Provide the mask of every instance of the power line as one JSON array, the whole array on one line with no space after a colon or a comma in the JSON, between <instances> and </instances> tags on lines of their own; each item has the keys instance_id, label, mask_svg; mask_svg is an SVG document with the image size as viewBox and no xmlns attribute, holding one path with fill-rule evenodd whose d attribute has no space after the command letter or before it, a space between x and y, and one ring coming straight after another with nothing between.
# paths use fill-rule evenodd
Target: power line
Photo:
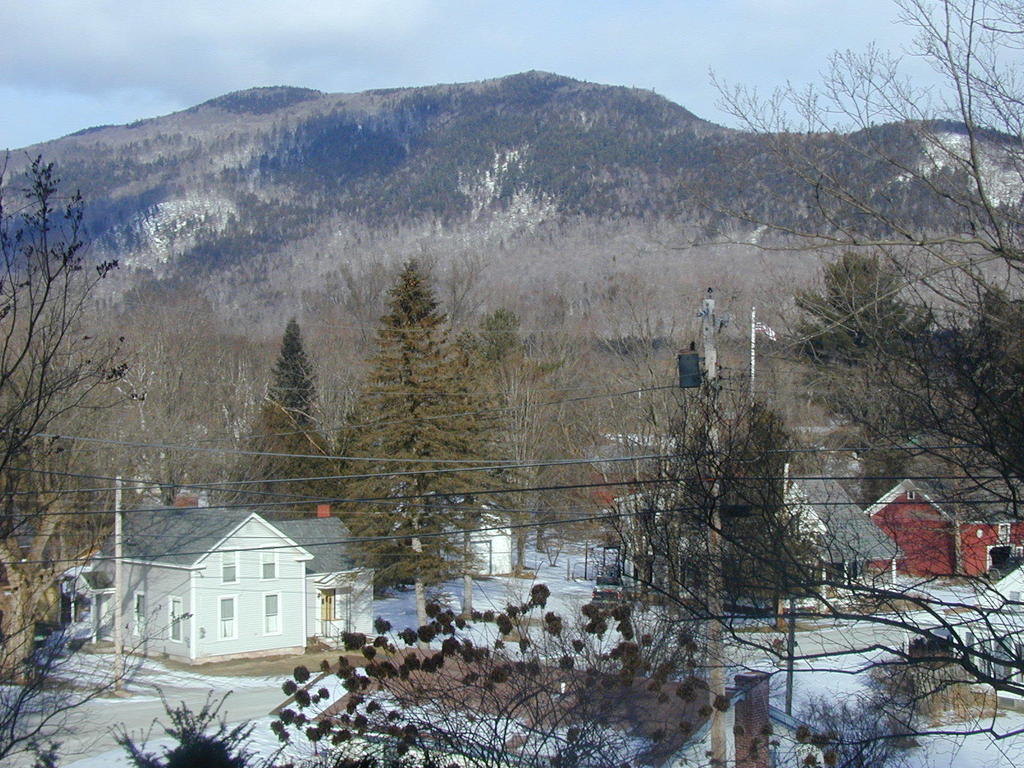
<instances>
[{"instance_id":1,"label":"power line","mask_svg":"<svg viewBox=\"0 0 1024 768\"><path fill-rule=\"evenodd\" d=\"M426 493L361 497L302 497L307 503L348 504L392 504L397 505L418 500L439 500L457 496L462 498L523 493L536 493L630 486L639 487L658 485L678 485L686 481L686 477L659 477L518 487L513 486L464 489L450 494ZM738 480L743 483L776 481L853 480L910 480L920 482L969 480L977 482L1005 480L1000 476L929 475L925 476L854 476L832 475L781 476L766 475L757 477L719 477L719 481L734 482ZM294 501L276 501L219 505L215 507L195 506L173 507L138 507L122 510L126 513L139 513L175 509L183 511L280 508L296 506ZM104 515L113 513L108 508L91 510L43 511L25 514L25 518L52 516ZM936 503L955 503L973 506L994 505L1008 502L996 496L990 499L952 498L932 501ZM391 473L382 473L386 478Z\"/></svg>"},{"instance_id":2,"label":"power line","mask_svg":"<svg viewBox=\"0 0 1024 768\"><path fill-rule=\"evenodd\" d=\"M629 480L523 487L481 488L462 490L449 496L471 497L532 492L546 492L629 485L676 482L668 479ZM418 500L444 499L446 495L429 493L360 497L324 497L308 499L312 503L345 504L362 504L383 503L400 505L407 502ZM258 502L254 503L227 504L214 507L188 506L182 507L138 507L121 510L125 513L140 513L174 509L182 511L207 510L255 509L289 507L295 506L293 502ZM113 514L110 509L46 511L31 513L25 517L93 515Z\"/></svg>"},{"instance_id":3,"label":"power line","mask_svg":"<svg viewBox=\"0 0 1024 768\"><path fill-rule=\"evenodd\" d=\"M422 539L432 539L478 533L533 528L543 526L554 526L633 516L641 513L635 512L618 512L583 516L569 519L504 524L452 531L435 531L417 532L415 536ZM352 537L295 545L301 548L406 540L413 535L408 533L376 536ZM61 558L41 560L22 560L18 563L35 564L72 563L92 561L114 561L115 557L106 555L94 555L75 558ZM241 547L215 550L222 553L273 551L293 548L279 544L271 546ZM146 555L146 562L169 555L186 556L197 556L209 554L210 549L182 552L170 552L159 555ZM130 561L137 559L129 555L123 559Z\"/></svg>"},{"instance_id":4,"label":"power line","mask_svg":"<svg viewBox=\"0 0 1024 768\"><path fill-rule=\"evenodd\" d=\"M502 414L519 410L527 407L539 408L598 399L678 388L674 385L665 385L618 392L594 394L548 401L526 405L514 405L399 419L386 419L356 424L344 423L331 429L335 431L401 424L418 423L470 416L491 416L496 419ZM200 438L196 443L207 442L254 440L269 437L282 437L308 433L311 430L292 430L269 433L253 433L238 437L233 435L220 438ZM136 447L153 447L203 450L196 446L135 444L110 441L114 444ZM265 452L247 452L230 449L222 449L218 452L248 455L263 455L272 456L277 454ZM369 392L365 394L393 395L388 392ZM340 458L316 455L301 458ZM468 393L445 393L455 396ZM62 436L68 439L76 439L72 436ZM95 441L104 442L96 438L90 438Z\"/></svg>"},{"instance_id":5,"label":"power line","mask_svg":"<svg viewBox=\"0 0 1024 768\"><path fill-rule=\"evenodd\" d=\"M134 484L168 485L185 488L209 489L231 485L268 484L357 479L367 479L376 477L428 475L545 467L562 465L611 463L623 461L642 461L673 458L675 454L646 455L622 457L598 457L578 459L565 459L526 463L498 462L488 459L447 459L340 456L321 454L302 454L279 452L248 451L231 449L204 448L193 445L158 443L139 443L81 436L37 433L39 436L73 441L92 442L128 447L144 447L255 456L333 461L356 461L404 464L449 464L472 465L428 470L401 470L394 472L360 473L234 481L210 481L198 483L177 483L148 480L133 480ZM769 449L764 453L818 453L863 452L864 446L827 448L822 447ZM920 451L927 450L951 450L950 446L914 446L886 446L886 450ZM658 387L614 394L626 394L676 387ZM70 477L97 478L102 476L65 474ZM25 471L41 472L41 470L21 469ZM971 447L959 444L958 448ZM20 493L43 493L29 491ZM239 488L239 492L249 492Z\"/></svg>"},{"instance_id":6,"label":"power line","mask_svg":"<svg viewBox=\"0 0 1024 768\"><path fill-rule=\"evenodd\" d=\"M683 457L678 453L668 453L552 460L532 462L506 462L467 467L445 468L430 470L406 470L328 475L219 481L181 482L138 478L126 479L127 483L140 486L154 486L209 490L232 486L279 484L283 483L359 479L385 477L497 471L511 469L541 468L545 467L674 459ZM864 452L864 446L844 447L796 447L767 449L766 454L814 454ZM955 480L972 479L1005 479L999 476L973 478L968 475L940 475L904 477L864 476L821 476L816 479L854 480L885 479ZM15 471L83 479L116 480L114 476L12 467ZM887 446L883 449L911 452L930 450L952 450L953 446L915 444L908 446ZM6 495L30 495L48 493L77 493L111 491L114 487L104 488L12 492ZM361 460L383 462L420 462L455 463L462 460L357 457ZM311 458L303 454L275 454L270 455L286 458ZM353 457L312 456L312 458L346 460ZM466 460L476 465L487 460ZM956 449L972 446L969 444L957 444ZM258 493L239 488L240 493Z\"/></svg>"},{"instance_id":7,"label":"power line","mask_svg":"<svg viewBox=\"0 0 1024 768\"><path fill-rule=\"evenodd\" d=\"M451 531L418 531L415 535L422 539L442 538L469 534L533 528L544 526L558 526L586 522L633 517L645 514L645 510L608 512L569 518L518 523L508 523ZM297 545L302 548L407 540L413 535L411 533L373 536L351 536L340 539L313 542ZM86 561L113 561L113 556L99 556L31 561L22 559L23 563L39 564L61 562L72 563ZM224 553L272 551L279 550L283 547L279 544L272 546L239 547L216 550ZM198 556L211 553L209 549L182 552L178 551L146 556L147 561L168 555L187 556ZM674 507L673 512L699 512L706 511L703 507L695 506ZM183 508L187 510L204 508Z\"/></svg>"},{"instance_id":8,"label":"power line","mask_svg":"<svg viewBox=\"0 0 1024 768\"><path fill-rule=\"evenodd\" d=\"M272 484L296 482L310 482L340 480L356 480L382 478L450 474L466 474L472 472L493 472L510 469L525 469L592 464L658 460L675 458L676 454L648 454L639 456L593 457L578 459L562 459L533 462L507 463L479 466L434 469L428 470L403 470L335 475L311 476L292 478L272 478L261 480L215 481L200 483L164 483L140 480L125 480L126 483L141 485L171 485L181 488L200 489L209 490L223 487L256 484ZM60 473L68 476L94 479L100 476L75 475L71 473ZM35 472L51 474L44 470L34 470L26 468L17 468L21 471ZM237 491L245 494L244 488ZM391 459L397 462L401 459Z\"/></svg>"},{"instance_id":9,"label":"power line","mask_svg":"<svg viewBox=\"0 0 1024 768\"><path fill-rule=\"evenodd\" d=\"M41 437L122 447L141 448L155 448L163 450L175 450L236 455L347 461L368 461L381 462L469 464L478 464L493 461L489 459L465 460L452 459L450 460L422 458L398 459L386 457L358 457L321 454L298 454L279 452L266 452L224 448L210 448L193 445L123 441L109 439L40 432L35 435Z\"/></svg>"}]
</instances>

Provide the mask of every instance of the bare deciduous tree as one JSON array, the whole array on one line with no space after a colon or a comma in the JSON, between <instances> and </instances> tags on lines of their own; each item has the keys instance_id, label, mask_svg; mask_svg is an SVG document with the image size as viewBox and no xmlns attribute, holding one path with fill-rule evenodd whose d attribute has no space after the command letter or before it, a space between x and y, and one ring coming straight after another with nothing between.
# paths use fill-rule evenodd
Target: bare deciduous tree
<instances>
[{"instance_id":1,"label":"bare deciduous tree","mask_svg":"<svg viewBox=\"0 0 1024 768\"><path fill-rule=\"evenodd\" d=\"M15 709L7 711L0 740L0 759L27 746L55 716L66 709L68 701L55 706L44 691L52 663L32 658L36 625L52 611L58 577L72 559L82 556L95 546L97 529L81 523L80 506L69 485L63 460L73 453L55 434L68 425L81 422L83 414L98 403L99 391L122 375L125 369L117 362L117 343L89 335L90 292L117 264L112 262L87 263L80 231L83 204L77 195L63 196L54 167L36 159L23 180L0 181L0 252L4 258L0 271L0 568L7 583L0 629L4 648L0 660L0 676L17 698Z\"/></svg>"}]
</instances>

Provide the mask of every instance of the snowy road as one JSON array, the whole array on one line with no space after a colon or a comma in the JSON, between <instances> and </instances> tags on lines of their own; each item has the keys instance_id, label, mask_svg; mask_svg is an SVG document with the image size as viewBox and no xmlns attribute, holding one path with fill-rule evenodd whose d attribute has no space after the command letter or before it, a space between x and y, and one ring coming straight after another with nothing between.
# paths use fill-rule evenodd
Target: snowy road
<instances>
[{"instance_id":1,"label":"snowy road","mask_svg":"<svg viewBox=\"0 0 1024 768\"><path fill-rule=\"evenodd\" d=\"M203 668L174 671L148 659L134 672L129 697L97 699L71 712L55 738L63 744L61 765L70 768L120 768L127 765L124 754L116 745L115 733L125 730L141 739L151 730L155 741L164 735L160 727L153 727L154 721L167 722L161 695L173 705L183 701L194 711L202 707L211 693L215 699L231 691L222 713L228 723L255 722L252 744L262 755L272 753L276 742L269 730L268 712L282 701L281 678L225 677ZM796 710L817 694L835 697L859 694L867 677L858 673L880 660L882 651L872 649L900 647L908 641L905 630L869 621L820 624L816 629L797 633L797 661L794 681ZM477 610L500 609L511 602L521 602L535 583L546 583L554 589L549 609L571 617L589 597L592 584L566 579L567 564L555 565L537 562L535 579L495 578L475 584L474 601ZM965 737L921 739L922 747L907 752L908 764L918 768L991 768L1019 764L1024 745L1013 739L997 744L985 735ZM779 635L741 634L726 648L730 665L736 672L745 667L778 672L777 682L773 686L773 698L780 707L784 696L783 671L760 647ZM397 628L416 623L411 592L378 601L375 613L387 619ZM83 685L100 682L104 674L109 675L109 657L87 655L70 673ZM456 581L436 591L435 597L451 605L459 605L462 585ZM990 725L1001 732L1024 727L1022 715L1003 715ZM13 768L32 766L28 759L10 761ZM828 657L809 662L806 657L824 654ZM151 750L160 745L150 741Z\"/></svg>"},{"instance_id":2,"label":"snowy road","mask_svg":"<svg viewBox=\"0 0 1024 768\"><path fill-rule=\"evenodd\" d=\"M153 737L163 736L162 728L153 725L155 721L167 722L163 699L174 705L183 701L194 711L201 709L211 694L215 702L230 692L221 713L228 722L235 723L264 717L285 698L280 687L283 678L221 677L202 673L198 670L172 671L153 661L136 659L137 668L131 671L126 695L122 697L107 696L91 700L69 711L44 742L56 741L60 743L61 765L68 765L83 757L101 754L117 748L116 734L125 730L141 739L152 729ZM111 656L84 654L75 657L61 673L83 684L107 685L109 680ZM8 760L12 768L27 768L33 763L26 754ZM103 766L108 767L113 764L108 760Z\"/></svg>"},{"instance_id":3,"label":"snowy road","mask_svg":"<svg viewBox=\"0 0 1024 768\"><path fill-rule=\"evenodd\" d=\"M122 727L135 736L144 737L158 718L162 723L167 720L162 702L158 695L133 695L124 699L100 699L92 701L73 712L59 737L62 742L61 752L66 763L72 763L80 757L106 752L117 747L115 735ZM236 688L227 699L222 712L228 722L232 723L262 718L284 699L279 686L262 688ZM227 691L219 687L215 689L164 689L163 694L173 704L183 701L195 712L203 706L209 692L219 698ZM152 729L154 737L164 736L162 730L158 727Z\"/></svg>"}]
</instances>

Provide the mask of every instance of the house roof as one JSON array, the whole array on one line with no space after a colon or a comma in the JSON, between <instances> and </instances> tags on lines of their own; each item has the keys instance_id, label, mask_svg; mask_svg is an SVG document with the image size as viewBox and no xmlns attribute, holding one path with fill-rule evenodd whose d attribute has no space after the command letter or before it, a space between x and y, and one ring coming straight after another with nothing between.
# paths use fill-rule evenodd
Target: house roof
<instances>
[{"instance_id":1,"label":"house roof","mask_svg":"<svg viewBox=\"0 0 1024 768\"><path fill-rule=\"evenodd\" d=\"M821 539L823 553L831 563L854 559L880 560L894 558L898 553L898 549L892 541L851 498L839 482L830 478L809 478L794 482L804 503L808 504L825 529Z\"/></svg>"},{"instance_id":2,"label":"house roof","mask_svg":"<svg viewBox=\"0 0 1024 768\"><path fill-rule=\"evenodd\" d=\"M94 570L92 571L86 571L81 574L81 577L90 589L96 591L114 588L113 576L106 571Z\"/></svg>"},{"instance_id":3,"label":"house roof","mask_svg":"<svg viewBox=\"0 0 1024 768\"><path fill-rule=\"evenodd\" d=\"M250 518L254 517L308 552L312 557L306 564L307 573L324 573L352 569L357 565L342 541L350 535L339 519L332 518L268 521L249 509L201 508L161 508L139 512L126 516L124 536L124 554L125 558L178 566L192 566L212 551L228 536ZM112 545L107 545L107 554L112 550Z\"/></svg>"},{"instance_id":4,"label":"house roof","mask_svg":"<svg viewBox=\"0 0 1024 768\"><path fill-rule=\"evenodd\" d=\"M868 515L874 515L892 504L904 494L914 490L922 499L945 518L952 520L956 509L960 523L983 523L990 524L1014 522L1020 519L1014 511L1012 503L1007 500L1014 496L1008 488L971 486L964 488L956 487L951 483L938 480L927 482L919 480L903 479L867 510Z\"/></svg>"},{"instance_id":5,"label":"house roof","mask_svg":"<svg viewBox=\"0 0 1024 768\"><path fill-rule=\"evenodd\" d=\"M252 510L213 508L160 508L141 511L125 516L123 548L125 558L171 565L191 566L211 551L229 534L253 514Z\"/></svg>"},{"instance_id":6,"label":"house roof","mask_svg":"<svg viewBox=\"0 0 1024 768\"><path fill-rule=\"evenodd\" d=\"M358 564L352 555L349 547L340 542L352 535L337 517L275 521L271 524L299 545L306 549L313 555L313 559L306 564L307 573L329 573L357 568Z\"/></svg>"}]
</instances>

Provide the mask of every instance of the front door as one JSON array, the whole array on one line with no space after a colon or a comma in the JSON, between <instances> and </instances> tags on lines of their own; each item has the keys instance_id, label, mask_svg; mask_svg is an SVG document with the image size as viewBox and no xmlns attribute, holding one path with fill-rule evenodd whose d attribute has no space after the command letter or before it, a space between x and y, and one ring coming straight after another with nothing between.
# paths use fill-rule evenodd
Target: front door
<instances>
[{"instance_id":1,"label":"front door","mask_svg":"<svg viewBox=\"0 0 1024 768\"><path fill-rule=\"evenodd\" d=\"M334 620L335 616L335 594L333 589L320 591L320 605L321 609L320 614L321 621L326 622L330 622Z\"/></svg>"},{"instance_id":2,"label":"front door","mask_svg":"<svg viewBox=\"0 0 1024 768\"><path fill-rule=\"evenodd\" d=\"M318 634L325 639L334 639L336 634L335 609L335 594L333 588L319 590L319 602L320 606L319 621L319 630Z\"/></svg>"}]
</instances>

